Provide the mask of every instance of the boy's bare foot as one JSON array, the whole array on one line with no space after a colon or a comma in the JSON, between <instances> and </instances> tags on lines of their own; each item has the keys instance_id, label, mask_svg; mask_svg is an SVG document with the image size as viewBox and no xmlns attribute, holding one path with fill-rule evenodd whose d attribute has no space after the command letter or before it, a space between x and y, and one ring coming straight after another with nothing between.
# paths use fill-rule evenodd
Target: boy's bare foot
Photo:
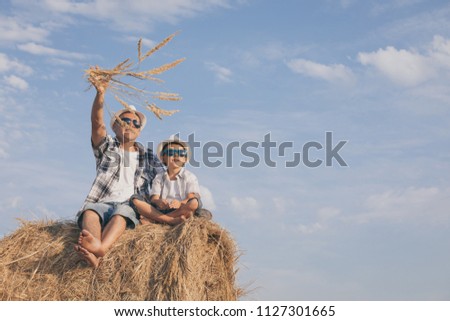
<instances>
[{"instance_id":1,"label":"boy's bare foot","mask_svg":"<svg viewBox=\"0 0 450 321\"><path fill-rule=\"evenodd\" d=\"M102 244L100 240L96 238L88 231L84 229L83 229L80 234L78 242L79 245L83 248L89 252L93 254L98 258L104 256L105 254L104 250L102 248Z\"/></svg>"},{"instance_id":2,"label":"boy's bare foot","mask_svg":"<svg viewBox=\"0 0 450 321\"><path fill-rule=\"evenodd\" d=\"M166 223L170 225L177 225L185 222L186 220L186 219L183 215L176 217L167 216L167 218Z\"/></svg>"},{"instance_id":3,"label":"boy's bare foot","mask_svg":"<svg viewBox=\"0 0 450 321\"><path fill-rule=\"evenodd\" d=\"M75 250L91 267L96 268L98 267L100 260L100 259L95 256L95 255L79 245L75 245L74 248Z\"/></svg>"},{"instance_id":4,"label":"boy's bare foot","mask_svg":"<svg viewBox=\"0 0 450 321\"><path fill-rule=\"evenodd\" d=\"M191 209L187 206L184 206L178 209L178 214L181 218L182 215L185 219L185 220L193 216L195 211Z\"/></svg>"},{"instance_id":5,"label":"boy's bare foot","mask_svg":"<svg viewBox=\"0 0 450 321\"><path fill-rule=\"evenodd\" d=\"M168 214L166 215L175 218L179 218L184 217L184 219L183 221L191 217L194 213L194 211L190 209L186 206L183 206Z\"/></svg>"}]
</instances>

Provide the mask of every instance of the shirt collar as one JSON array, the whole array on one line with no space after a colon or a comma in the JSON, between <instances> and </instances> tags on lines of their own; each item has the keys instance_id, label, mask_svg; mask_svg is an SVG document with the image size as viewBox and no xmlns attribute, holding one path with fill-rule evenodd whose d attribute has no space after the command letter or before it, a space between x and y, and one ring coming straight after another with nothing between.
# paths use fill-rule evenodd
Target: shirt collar
<instances>
[{"instance_id":1,"label":"shirt collar","mask_svg":"<svg viewBox=\"0 0 450 321\"><path fill-rule=\"evenodd\" d=\"M177 175L176 177L179 178L184 179L185 177L185 168L183 167ZM165 175L168 178L169 177L168 170L166 170Z\"/></svg>"},{"instance_id":2,"label":"shirt collar","mask_svg":"<svg viewBox=\"0 0 450 321\"><path fill-rule=\"evenodd\" d=\"M139 154L143 154L145 153L145 149L143 145L140 143L136 141L134 144L135 147L137 147ZM120 141L114 136L113 138L115 147L119 148L120 146Z\"/></svg>"}]
</instances>

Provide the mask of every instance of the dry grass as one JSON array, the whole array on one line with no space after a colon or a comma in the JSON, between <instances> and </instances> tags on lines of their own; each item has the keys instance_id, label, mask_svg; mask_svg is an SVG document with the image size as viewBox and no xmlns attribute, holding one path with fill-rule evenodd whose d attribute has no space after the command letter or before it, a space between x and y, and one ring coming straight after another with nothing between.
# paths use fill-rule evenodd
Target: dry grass
<instances>
[{"instance_id":1,"label":"dry grass","mask_svg":"<svg viewBox=\"0 0 450 321\"><path fill-rule=\"evenodd\" d=\"M178 101L182 99L177 93L151 92L145 90L131 84L131 80L162 82L162 80L153 76L159 75L173 68L183 61L184 58L179 59L148 70L138 71L141 65L144 61L171 41L176 34L176 32L162 41L153 48L142 55L142 39L139 40L137 45L138 57L137 65L128 58L111 69L105 69L97 67L91 67L84 72L90 84L95 86L100 83L108 83L108 90L113 94L115 99L121 103L125 108L129 108L130 104L152 111L157 118L162 119L162 116L171 116L180 110L166 110L159 107L153 102L149 101L148 97L161 100Z\"/></svg>"},{"instance_id":2,"label":"dry grass","mask_svg":"<svg viewBox=\"0 0 450 321\"><path fill-rule=\"evenodd\" d=\"M181 225L174 227L157 224L141 226L134 230L127 230L96 269L89 268L73 249L73 244L80 232L74 222L23 222L21 227L14 233L0 240L0 300L163 300L237 300L244 291L235 285L236 265L238 256L235 244L228 232L215 223L199 218L194 218Z\"/></svg>"}]
</instances>

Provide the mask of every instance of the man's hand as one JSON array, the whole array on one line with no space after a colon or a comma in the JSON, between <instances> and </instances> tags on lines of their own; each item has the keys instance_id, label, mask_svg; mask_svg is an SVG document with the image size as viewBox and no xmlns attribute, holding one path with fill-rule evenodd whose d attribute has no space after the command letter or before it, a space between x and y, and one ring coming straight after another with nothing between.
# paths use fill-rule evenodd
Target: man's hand
<instances>
[{"instance_id":1,"label":"man's hand","mask_svg":"<svg viewBox=\"0 0 450 321\"><path fill-rule=\"evenodd\" d=\"M97 66L94 67L90 67L90 73L89 71L90 76L89 76L88 80L96 89L98 94L104 94L106 91L110 81L112 77L110 76L99 75L94 72L100 68Z\"/></svg>"}]
</instances>

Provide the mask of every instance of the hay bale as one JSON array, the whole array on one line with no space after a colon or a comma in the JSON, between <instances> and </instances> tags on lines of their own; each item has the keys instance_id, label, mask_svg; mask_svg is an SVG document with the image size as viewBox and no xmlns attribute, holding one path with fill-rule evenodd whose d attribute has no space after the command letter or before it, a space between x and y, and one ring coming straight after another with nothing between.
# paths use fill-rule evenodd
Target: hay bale
<instances>
[{"instance_id":1,"label":"hay bale","mask_svg":"<svg viewBox=\"0 0 450 321\"><path fill-rule=\"evenodd\" d=\"M173 227L157 224L139 226L134 230L127 230L103 259L97 269L90 268L72 248L79 234L79 230L74 222L22 222L22 226L12 234L0 240L0 300L81 300L85 301L92 300L122 301L131 300L203 300L237 300L244 292L235 285L237 251L235 244L228 232L215 223L201 218L193 218L183 224Z\"/></svg>"}]
</instances>

